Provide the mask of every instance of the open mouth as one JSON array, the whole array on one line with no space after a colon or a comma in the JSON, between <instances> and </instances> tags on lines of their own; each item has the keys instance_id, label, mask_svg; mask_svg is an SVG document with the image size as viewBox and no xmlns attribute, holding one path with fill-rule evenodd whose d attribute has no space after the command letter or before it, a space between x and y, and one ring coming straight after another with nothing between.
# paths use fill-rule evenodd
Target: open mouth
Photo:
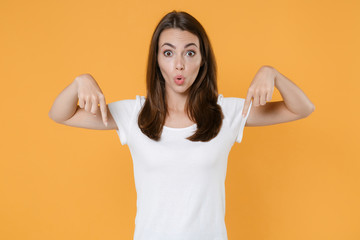
<instances>
[{"instance_id":1,"label":"open mouth","mask_svg":"<svg viewBox=\"0 0 360 240\"><path fill-rule=\"evenodd\" d=\"M184 78L182 77L177 77L174 79L176 84L179 85L183 84L184 82Z\"/></svg>"}]
</instances>

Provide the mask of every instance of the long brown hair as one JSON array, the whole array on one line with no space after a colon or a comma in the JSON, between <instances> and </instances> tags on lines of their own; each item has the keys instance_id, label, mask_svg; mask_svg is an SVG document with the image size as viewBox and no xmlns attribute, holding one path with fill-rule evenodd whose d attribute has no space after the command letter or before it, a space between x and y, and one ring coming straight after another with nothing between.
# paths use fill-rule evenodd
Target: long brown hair
<instances>
[{"instance_id":1,"label":"long brown hair","mask_svg":"<svg viewBox=\"0 0 360 240\"><path fill-rule=\"evenodd\" d=\"M197 129L195 133L186 139L193 141L208 141L217 136L221 128L223 116L221 108L217 103L218 94L217 85L217 73L215 57L208 37L203 27L196 19L186 12L178 12L174 10L166 15L161 19L154 32L151 40L148 58L147 71L146 78L147 94L146 100L138 118L138 125L142 132L150 138L157 141L160 139L166 116L168 112L167 104L165 100L165 81L161 73L157 60L159 36L163 30L170 28L176 28L188 31L197 36L199 40L202 59L200 68L197 76L194 82L189 89L189 94L185 106L185 110L189 118L197 124Z\"/></svg>"}]
</instances>

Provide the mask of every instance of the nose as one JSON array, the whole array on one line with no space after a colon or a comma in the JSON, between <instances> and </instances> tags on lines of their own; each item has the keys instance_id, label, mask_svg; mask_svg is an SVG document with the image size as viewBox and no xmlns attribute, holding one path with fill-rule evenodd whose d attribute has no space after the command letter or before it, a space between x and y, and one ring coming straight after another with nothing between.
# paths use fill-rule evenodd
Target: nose
<instances>
[{"instance_id":1,"label":"nose","mask_svg":"<svg viewBox=\"0 0 360 240\"><path fill-rule=\"evenodd\" d=\"M177 70L183 70L184 68L184 62L182 58L182 56L178 56L176 59L176 61L175 65Z\"/></svg>"}]
</instances>

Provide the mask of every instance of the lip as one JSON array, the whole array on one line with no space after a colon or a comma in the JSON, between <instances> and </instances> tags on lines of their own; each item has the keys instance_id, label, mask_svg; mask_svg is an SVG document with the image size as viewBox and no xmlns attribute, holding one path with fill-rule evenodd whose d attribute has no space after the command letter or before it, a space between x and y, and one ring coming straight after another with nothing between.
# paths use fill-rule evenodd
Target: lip
<instances>
[{"instance_id":1,"label":"lip","mask_svg":"<svg viewBox=\"0 0 360 240\"><path fill-rule=\"evenodd\" d=\"M174 82L178 85L180 86L184 84L185 80L185 77L181 75L178 75L174 77Z\"/></svg>"},{"instance_id":2,"label":"lip","mask_svg":"<svg viewBox=\"0 0 360 240\"><path fill-rule=\"evenodd\" d=\"M179 78L184 79L186 78L182 75L176 75L174 78L174 80L178 79Z\"/></svg>"}]
</instances>

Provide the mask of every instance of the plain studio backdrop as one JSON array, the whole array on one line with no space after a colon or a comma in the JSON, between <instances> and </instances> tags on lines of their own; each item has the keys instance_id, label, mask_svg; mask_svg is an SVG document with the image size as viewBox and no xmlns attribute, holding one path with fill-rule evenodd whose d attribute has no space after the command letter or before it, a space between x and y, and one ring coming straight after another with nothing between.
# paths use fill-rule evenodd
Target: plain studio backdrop
<instances>
[{"instance_id":1,"label":"plain studio backdrop","mask_svg":"<svg viewBox=\"0 0 360 240\"><path fill-rule=\"evenodd\" d=\"M271 65L298 85L316 106L315 111L307 118L292 122L262 127L245 127L242 143L233 145L228 162L226 185L226 226L230 240L353 240L360 239L360 200L359 127L360 1L281 1L277 0L231 1L184 0L180 1L159 0L147 1L68 1L40 0L30 1L2 0L0 4L1 137L0 184L0 240L105 240L132 239L135 225L136 199L132 160L128 147L121 145L115 130L104 131L76 128L58 124L49 118L48 113L57 95L79 75L85 73L92 74L100 86L108 103L125 99L134 99L136 95L145 95L145 70L151 36L157 24L166 13L173 10L185 11L197 18L207 31L217 59L219 92L226 97L246 97L247 90L258 69L263 65ZM277 88L271 101L282 100Z\"/></svg>"}]
</instances>

